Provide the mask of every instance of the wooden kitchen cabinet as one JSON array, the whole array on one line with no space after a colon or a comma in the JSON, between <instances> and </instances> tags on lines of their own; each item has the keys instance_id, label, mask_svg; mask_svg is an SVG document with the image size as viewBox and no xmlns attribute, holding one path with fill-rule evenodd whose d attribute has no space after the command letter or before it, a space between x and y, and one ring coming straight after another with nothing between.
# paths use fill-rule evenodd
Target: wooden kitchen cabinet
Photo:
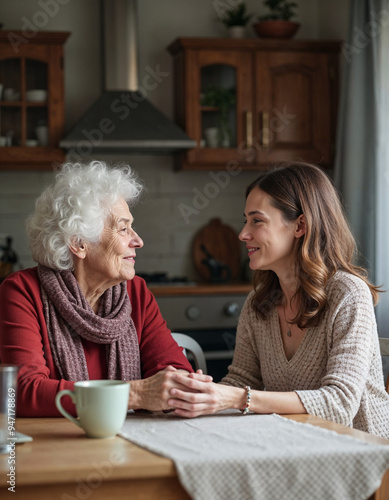
<instances>
[{"instance_id":1,"label":"wooden kitchen cabinet","mask_svg":"<svg viewBox=\"0 0 389 500\"><path fill-rule=\"evenodd\" d=\"M6 146L0 143L0 170L38 170L51 169L53 163L64 161L65 155L58 145L64 130L64 86L63 63L63 45L70 34L63 32L42 32L30 33L28 38L21 32L0 30L0 84L2 84L2 97L0 103L0 142L7 142ZM37 139L36 130L38 126L47 126L47 144L34 144ZM39 96L36 90L47 91L46 95Z\"/></svg>"},{"instance_id":2,"label":"wooden kitchen cabinet","mask_svg":"<svg viewBox=\"0 0 389 500\"><path fill-rule=\"evenodd\" d=\"M197 147L176 157L176 169L223 169L239 165L243 169L265 168L271 163L287 160L302 160L319 164L326 169L333 166L338 94L338 57L340 42L286 40L179 38L167 48L174 57L176 120L197 143ZM203 97L211 86L221 88L232 88L235 94L235 103L229 114L230 142L224 141L220 132L216 147L205 139L210 128L220 128L220 109L203 105Z\"/></svg>"}]
</instances>

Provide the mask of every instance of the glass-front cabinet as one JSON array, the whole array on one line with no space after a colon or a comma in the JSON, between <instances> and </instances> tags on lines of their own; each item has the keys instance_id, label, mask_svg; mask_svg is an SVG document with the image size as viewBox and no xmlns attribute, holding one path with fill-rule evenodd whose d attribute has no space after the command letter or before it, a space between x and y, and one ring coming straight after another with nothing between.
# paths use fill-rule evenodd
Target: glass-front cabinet
<instances>
[{"instance_id":1,"label":"glass-front cabinet","mask_svg":"<svg viewBox=\"0 0 389 500\"><path fill-rule=\"evenodd\" d=\"M197 143L197 147L176 157L176 168L191 169L265 168L271 163L286 160L301 160L318 163L327 168L333 164L338 91L337 87L339 42L284 40L179 38L167 48L174 57L175 79L175 100L176 120Z\"/></svg>"},{"instance_id":2,"label":"glass-front cabinet","mask_svg":"<svg viewBox=\"0 0 389 500\"><path fill-rule=\"evenodd\" d=\"M226 51L216 50L201 50L191 50L176 56L176 71L182 63L187 70L176 72L176 79L178 86L179 101L176 101L177 119L189 136L197 142L198 147L185 154L185 167L201 169L209 169L215 164L221 166L234 165L236 161L240 161L241 154L239 151L247 147L247 138L252 136L252 117L253 99L251 54L237 50ZM176 159L180 162L184 159L180 157Z\"/></svg>"},{"instance_id":3,"label":"glass-front cabinet","mask_svg":"<svg viewBox=\"0 0 389 500\"><path fill-rule=\"evenodd\" d=\"M227 148L236 147L237 141L237 127L236 90L237 86L236 81L236 67L222 64L213 64L204 66L200 70L200 82L201 130L203 138L201 142L201 146L214 148L219 147Z\"/></svg>"},{"instance_id":4,"label":"glass-front cabinet","mask_svg":"<svg viewBox=\"0 0 389 500\"><path fill-rule=\"evenodd\" d=\"M64 121L63 45L69 34L58 32L37 32L27 40L22 32L0 31L0 169L5 170L21 169L25 170L46 169L51 168L53 163L64 161L64 152L57 146L63 134Z\"/></svg>"}]
</instances>

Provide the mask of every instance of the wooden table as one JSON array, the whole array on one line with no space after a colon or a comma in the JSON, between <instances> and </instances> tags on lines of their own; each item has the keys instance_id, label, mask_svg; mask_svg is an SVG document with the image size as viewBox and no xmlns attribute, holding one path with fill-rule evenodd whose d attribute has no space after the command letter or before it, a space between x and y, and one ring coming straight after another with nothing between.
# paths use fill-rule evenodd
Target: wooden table
<instances>
[{"instance_id":1,"label":"wooden table","mask_svg":"<svg viewBox=\"0 0 389 500\"><path fill-rule=\"evenodd\" d=\"M16 482L15 493L8 492L7 475L10 470L8 454L0 455L0 498L47 500L105 499L129 499L187 500L190 498L179 483L173 462L145 450L120 437L108 439L87 439L83 432L66 419L46 418L17 419L16 429L33 437L33 442L16 445ZM285 417L300 422L316 425L372 443L389 444L389 440L383 439L309 415L286 415ZM375 500L389 500L389 469L384 476L380 489L371 498Z\"/></svg>"}]
</instances>

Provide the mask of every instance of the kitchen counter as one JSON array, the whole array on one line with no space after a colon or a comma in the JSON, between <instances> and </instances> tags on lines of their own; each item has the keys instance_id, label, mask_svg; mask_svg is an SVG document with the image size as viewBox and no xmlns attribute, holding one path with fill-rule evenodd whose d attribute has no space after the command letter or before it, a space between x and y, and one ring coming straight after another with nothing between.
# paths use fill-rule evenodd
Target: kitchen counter
<instances>
[{"instance_id":1,"label":"kitchen counter","mask_svg":"<svg viewBox=\"0 0 389 500\"><path fill-rule=\"evenodd\" d=\"M149 289L154 295L159 297L168 296L178 296L209 295L230 295L243 294L248 295L253 288L252 283L227 283L219 284L199 283L195 285L149 285Z\"/></svg>"}]
</instances>

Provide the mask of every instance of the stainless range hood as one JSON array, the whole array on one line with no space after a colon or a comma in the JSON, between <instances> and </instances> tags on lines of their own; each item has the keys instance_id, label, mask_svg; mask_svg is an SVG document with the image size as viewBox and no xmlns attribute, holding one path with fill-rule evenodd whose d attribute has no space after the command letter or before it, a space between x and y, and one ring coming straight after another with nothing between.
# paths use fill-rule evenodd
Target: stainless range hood
<instances>
[{"instance_id":1,"label":"stainless range hood","mask_svg":"<svg viewBox=\"0 0 389 500\"><path fill-rule=\"evenodd\" d=\"M144 95L154 90L168 74L161 70L158 64L156 68L146 68L141 88L139 84L138 55L137 11L136 0L104 0L102 12L104 31L104 43L105 49L103 65L104 69L104 91L100 97L77 123L60 143L60 147L82 156L97 153L169 154L196 147L196 142L188 137L185 132L153 106Z\"/></svg>"}]
</instances>

